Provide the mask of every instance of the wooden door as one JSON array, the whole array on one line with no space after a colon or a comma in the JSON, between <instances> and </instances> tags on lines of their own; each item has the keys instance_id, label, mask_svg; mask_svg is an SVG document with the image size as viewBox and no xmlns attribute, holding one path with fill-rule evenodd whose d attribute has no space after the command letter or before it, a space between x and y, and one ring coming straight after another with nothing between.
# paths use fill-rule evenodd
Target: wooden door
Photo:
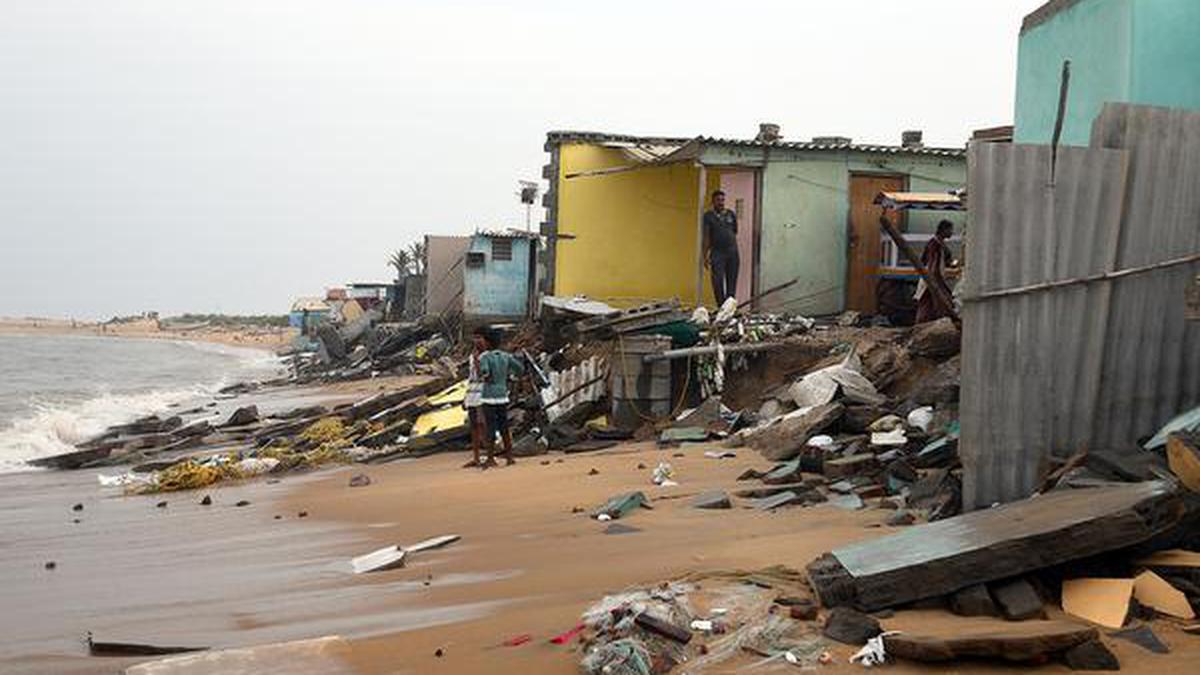
<instances>
[{"instance_id":1,"label":"wooden door","mask_svg":"<svg viewBox=\"0 0 1200 675\"><path fill-rule=\"evenodd\" d=\"M903 176L895 175L852 174L850 178L849 203L849 239L847 293L846 299L847 309L873 314L877 308L876 298L877 272L882 252L881 237L883 233L878 221L882 210L874 201L879 192L900 191L904 190L905 180ZM889 211L889 216L898 227L902 226L895 212Z\"/></svg>"}]
</instances>

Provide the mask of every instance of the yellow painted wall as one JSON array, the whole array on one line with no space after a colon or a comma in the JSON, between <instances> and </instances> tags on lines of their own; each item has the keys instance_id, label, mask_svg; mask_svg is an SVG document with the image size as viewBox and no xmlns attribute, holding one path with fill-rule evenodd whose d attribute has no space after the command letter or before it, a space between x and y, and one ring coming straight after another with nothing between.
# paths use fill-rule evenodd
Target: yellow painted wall
<instances>
[{"instance_id":1,"label":"yellow painted wall","mask_svg":"<svg viewBox=\"0 0 1200 675\"><path fill-rule=\"evenodd\" d=\"M570 143L560 146L557 194L557 226L560 237L570 235L573 239L560 238L556 245L555 294L561 296L584 295L622 308L657 300L678 298L685 304L694 304L696 287L697 209L699 169L686 163L644 168L612 174L564 178L570 173L630 165L631 161L618 150L580 143ZM708 170L706 195L719 186L719 173ZM713 304L711 286L706 276L704 286L706 304Z\"/></svg>"}]
</instances>

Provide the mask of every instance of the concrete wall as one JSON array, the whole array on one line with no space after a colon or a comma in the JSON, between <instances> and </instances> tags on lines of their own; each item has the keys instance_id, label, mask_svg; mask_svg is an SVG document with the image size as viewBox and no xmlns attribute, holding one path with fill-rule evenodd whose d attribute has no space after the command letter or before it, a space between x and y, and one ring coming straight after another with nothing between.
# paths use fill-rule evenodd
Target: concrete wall
<instances>
[{"instance_id":1,"label":"concrete wall","mask_svg":"<svg viewBox=\"0 0 1200 675\"><path fill-rule=\"evenodd\" d=\"M686 303L694 302L696 290L699 168L690 165L678 164L600 175L565 178L570 173L631 165L631 161L620 151L582 143L568 143L560 146L556 219L559 236L555 251L554 292L560 296L584 295L622 307L675 297ZM719 173L709 172L706 195L719 185ZM705 279L705 302L712 303L711 286Z\"/></svg>"},{"instance_id":2,"label":"concrete wall","mask_svg":"<svg viewBox=\"0 0 1200 675\"><path fill-rule=\"evenodd\" d=\"M483 253L483 266L472 266L464 262L463 311L466 318L486 318L490 319L519 318L525 316L529 306L530 240L522 238L502 238L511 243L511 260L497 260L493 254L493 243L499 239L485 235L475 235L470 241L467 253Z\"/></svg>"},{"instance_id":3,"label":"concrete wall","mask_svg":"<svg viewBox=\"0 0 1200 675\"><path fill-rule=\"evenodd\" d=\"M767 289L799 278L797 284L764 300L763 307L809 315L833 314L844 310L848 269L849 201L849 179L852 172L896 173L908 176L908 190L941 192L964 186L966 178L965 159L916 156L893 157L862 153L810 152L774 155L765 168L763 178L761 254L759 289ZM963 219L961 214L910 213L907 231L932 233L938 220L946 216L960 225Z\"/></svg>"},{"instance_id":4,"label":"concrete wall","mask_svg":"<svg viewBox=\"0 0 1200 675\"><path fill-rule=\"evenodd\" d=\"M425 238L427 265L424 295L425 314L441 314L449 310L461 309L463 284L463 257L470 243L470 236L441 236L427 235Z\"/></svg>"},{"instance_id":5,"label":"concrete wall","mask_svg":"<svg viewBox=\"0 0 1200 675\"><path fill-rule=\"evenodd\" d=\"M1059 0L1054 4L1058 9L1023 31L1019 41L1015 123L1015 141L1019 143L1048 143L1052 137L1057 110L1062 62L1068 58L1073 64L1061 143L1069 145L1087 145L1092 123L1105 102L1126 102L1196 109L1200 107L1200 41L1196 36L1200 23L1200 3L1195 0Z\"/></svg>"}]
</instances>

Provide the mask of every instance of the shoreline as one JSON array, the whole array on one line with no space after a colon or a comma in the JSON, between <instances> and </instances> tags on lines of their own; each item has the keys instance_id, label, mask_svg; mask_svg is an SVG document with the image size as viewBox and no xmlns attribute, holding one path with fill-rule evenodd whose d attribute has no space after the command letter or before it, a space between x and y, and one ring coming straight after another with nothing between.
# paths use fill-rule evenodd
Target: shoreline
<instances>
[{"instance_id":1,"label":"shoreline","mask_svg":"<svg viewBox=\"0 0 1200 675\"><path fill-rule=\"evenodd\" d=\"M95 322L76 322L61 319L17 318L0 317L0 336L80 336L172 340L218 344L262 350L274 352L290 343L297 333L293 328L240 327L236 328L206 327L189 330L160 329L155 321L147 320L118 324L103 324Z\"/></svg>"}]
</instances>

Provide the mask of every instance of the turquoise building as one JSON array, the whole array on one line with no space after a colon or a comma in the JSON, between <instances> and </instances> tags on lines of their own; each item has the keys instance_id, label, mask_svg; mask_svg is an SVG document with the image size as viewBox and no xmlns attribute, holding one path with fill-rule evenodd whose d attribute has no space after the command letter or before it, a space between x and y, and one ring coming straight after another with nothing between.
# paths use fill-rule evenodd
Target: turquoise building
<instances>
[{"instance_id":1,"label":"turquoise building","mask_svg":"<svg viewBox=\"0 0 1200 675\"><path fill-rule=\"evenodd\" d=\"M538 239L535 235L509 231L495 233L481 232L472 236L463 260L462 312L468 323L499 322L518 320L528 315L534 306Z\"/></svg>"},{"instance_id":2,"label":"turquoise building","mask_svg":"<svg viewBox=\"0 0 1200 675\"><path fill-rule=\"evenodd\" d=\"M1061 144L1087 146L1093 121L1105 102L1123 102L1200 110L1200 0L1052 0L1024 18L1019 43L1014 141L1020 143L1050 143L1057 112L1063 60L1071 60L1071 76Z\"/></svg>"}]
</instances>

